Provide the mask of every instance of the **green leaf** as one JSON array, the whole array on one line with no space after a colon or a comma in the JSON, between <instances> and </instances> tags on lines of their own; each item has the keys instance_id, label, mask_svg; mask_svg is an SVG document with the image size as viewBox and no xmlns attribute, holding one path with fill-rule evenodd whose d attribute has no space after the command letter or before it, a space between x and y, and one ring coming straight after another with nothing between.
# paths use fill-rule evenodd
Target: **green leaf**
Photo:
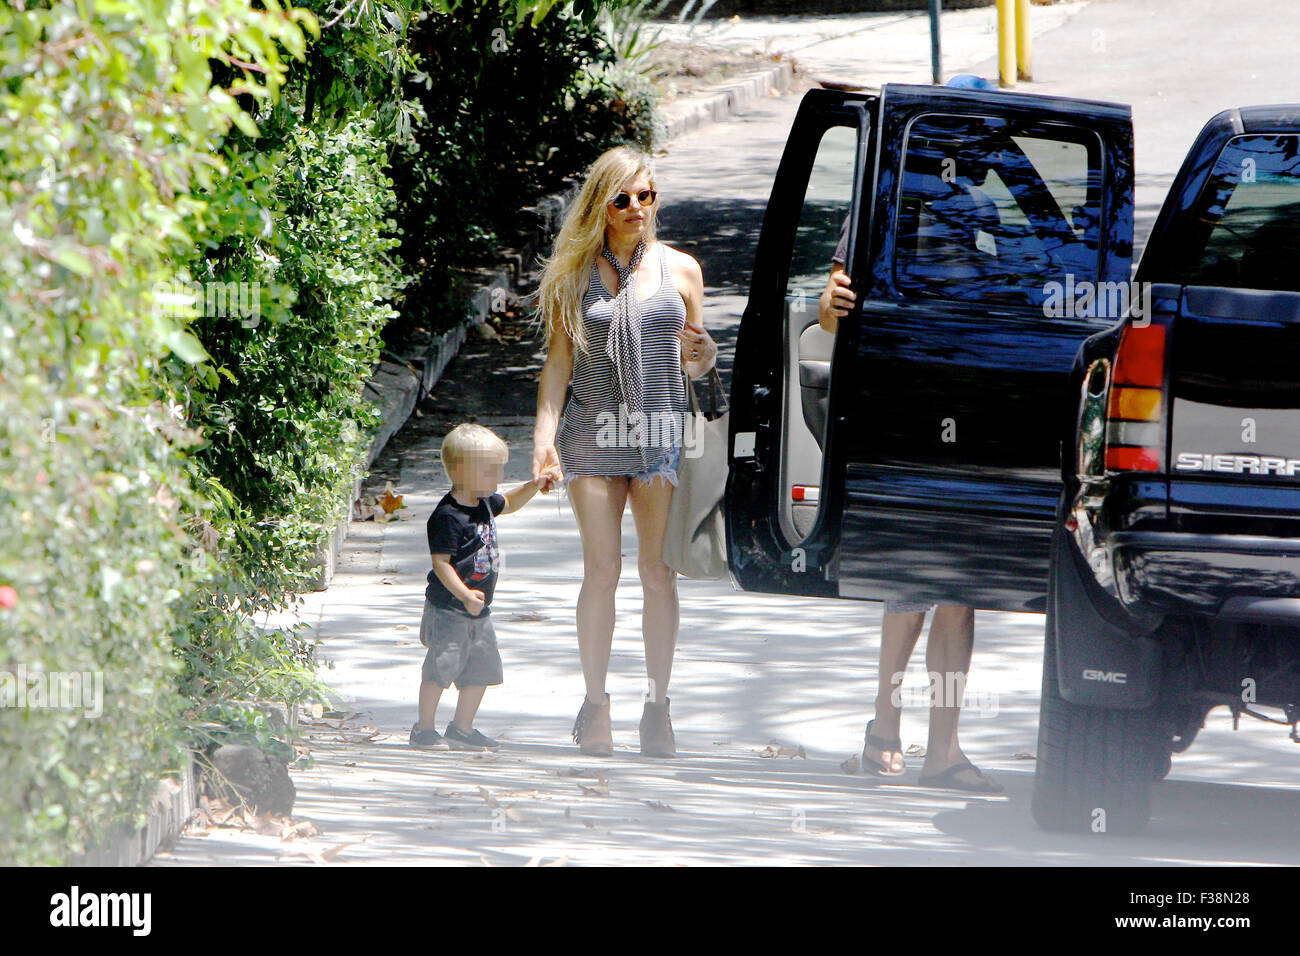
<instances>
[{"instance_id":1,"label":"green leaf","mask_svg":"<svg viewBox=\"0 0 1300 956\"><path fill-rule=\"evenodd\" d=\"M260 134L257 126L251 117L244 110L240 110L233 115L233 121L239 129L251 138L258 138Z\"/></svg>"},{"instance_id":2,"label":"green leaf","mask_svg":"<svg viewBox=\"0 0 1300 956\"><path fill-rule=\"evenodd\" d=\"M68 242L57 242L50 248L49 257L59 265L79 275L88 277L93 275L94 271L93 263L82 247Z\"/></svg>"},{"instance_id":3,"label":"green leaf","mask_svg":"<svg viewBox=\"0 0 1300 956\"><path fill-rule=\"evenodd\" d=\"M211 360L211 357L197 338L185 330L177 329L165 336L164 340L169 349L186 363L193 364Z\"/></svg>"}]
</instances>

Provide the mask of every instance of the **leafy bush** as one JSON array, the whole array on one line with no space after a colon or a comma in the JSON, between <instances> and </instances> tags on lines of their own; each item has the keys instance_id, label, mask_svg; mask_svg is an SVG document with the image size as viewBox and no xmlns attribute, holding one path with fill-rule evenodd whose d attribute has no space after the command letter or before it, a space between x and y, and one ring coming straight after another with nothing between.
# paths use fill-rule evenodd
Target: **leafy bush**
<instances>
[{"instance_id":1,"label":"leafy bush","mask_svg":"<svg viewBox=\"0 0 1300 956\"><path fill-rule=\"evenodd\" d=\"M584 3L585 19L544 17L553 0L517 0L462 8L437 0L370 0L336 9L326 0L287 10L269 0L210 0L196 19L187 0L10 0L0 14L0 267L7 278L0 311L0 863L57 863L85 850L115 823L136 822L159 773L184 766L187 749L233 735L268 743L272 732L245 700L322 698L314 646L295 629L258 628L255 615L287 609L315 575L313 555L343 506L377 415L360 397L410 274L445 284L449 267L485 253L502 218L619 140L648 142L650 105L633 77L618 74ZM86 673L103 677L102 715L67 707L17 707L16 682L24 672ZM405 97L416 61L410 29L424 12L426 85ZM385 170L418 130L423 152L395 166L406 178L400 192ZM511 40L497 60L464 45L469 37ZM409 232L400 267L390 255L397 246L397 207ZM423 298L408 293L408 310L419 316Z\"/></svg>"},{"instance_id":2,"label":"leafy bush","mask_svg":"<svg viewBox=\"0 0 1300 956\"><path fill-rule=\"evenodd\" d=\"M501 245L517 241L519 210L560 187L564 178L579 173L604 150L629 141L650 149L656 113L648 86L630 68L620 65L597 17L553 14L538 22L516 20L510 2L488 2L428 16L414 31L410 42L420 59L420 71L410 89L428 118L414 133L418 149L401 151L393 157L393 175L399 199L400 257L414 280L401 303L402 318L385 336L392 341L414 325L441 332L461 319L453 269L491 259Z\"/></svg>"},{"instance_id":3,"label":"leafy bush","mask_svg":"<svg viewBox=\"0 0 1300 956\"><path fill-rule=\"evenodd\" d=\"M181 39L176 26L187 22L183 0L121 0L113 4L12 3L0 17L0 267L7 279L0 314L0 585L13 587L11 606L0 610L0 695L30 671L100 674L103 714L86 715L95 708L19 706L14 695L0 709L0 860L11 864L56 862L83 849L116 822L135 819L159 772L181 766L170 641L182 597L201 590L206 571L190 558L192 543L183 515L201 506L189 486L185 452L196 440L160 366L172 350L188 361L203 357L182 319L156 308L155 291L171 277L171 260L193 254L192 225L203 211L189 192L213 173L211 149L233 122L247 123L232 95L269 99L279 90L286 68L278 48L300 56L306 43L296 14L252 9L242 0L222 0ZM209 62L230 63L248 63L228 88L213 87Z\"/></svg>"}]
</instances>

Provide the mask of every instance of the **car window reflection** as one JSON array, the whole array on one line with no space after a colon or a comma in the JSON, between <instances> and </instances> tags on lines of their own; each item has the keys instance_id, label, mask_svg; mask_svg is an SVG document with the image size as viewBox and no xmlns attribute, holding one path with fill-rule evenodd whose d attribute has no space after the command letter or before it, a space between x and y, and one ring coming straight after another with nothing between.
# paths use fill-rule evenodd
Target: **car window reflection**
<instances>
[{"instance_id":1,"label":"car window reflection","mask_svg":"<svg viewBox=\"0 0 1300 956\"><path fill-rule=\"evenodd\" d=\"M895 283L900 292L956 299L1041 305L1046 298L1045 283L1072 275L1076 283L1097 281L1101 211L1101 148L1096 137L1084 130L1015 124L1000 118L928 114L914 121L907 136L896 233Z\"/></svg>"}]
</instances>

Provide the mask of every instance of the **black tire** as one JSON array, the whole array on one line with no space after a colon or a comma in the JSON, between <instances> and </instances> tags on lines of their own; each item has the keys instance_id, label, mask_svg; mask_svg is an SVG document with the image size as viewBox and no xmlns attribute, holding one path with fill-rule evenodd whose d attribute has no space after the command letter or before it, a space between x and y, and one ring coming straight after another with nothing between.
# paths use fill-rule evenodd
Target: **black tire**
<instances>
[{"instance_id":1,"label":"black tire","mask_svg":"<svg viewBox=\"0 0 1300 956\"><path fill-rule=\"evenodd\" d=\"M1141 830L1149 820L1149 790L1152 782L1162 776L1159 741L1155 734L1157 709L1129 710L1088 707L1070 703L1061 697L1056 670L1057 637L1069 638L1068 632L1058 636L1054 597L1058 583L1054 559L1049 584L1036 771L1032 803L1033 816L1041 828L1054 831L1130 834Z\"/></svg>"}]
</instances>

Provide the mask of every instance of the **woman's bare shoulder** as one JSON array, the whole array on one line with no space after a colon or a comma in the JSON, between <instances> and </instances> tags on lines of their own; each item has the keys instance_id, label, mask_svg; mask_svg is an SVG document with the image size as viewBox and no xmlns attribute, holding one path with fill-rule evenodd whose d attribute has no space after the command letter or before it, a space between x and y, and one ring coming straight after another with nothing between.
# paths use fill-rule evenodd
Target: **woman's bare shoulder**
<instances>
[{"instance_id":1,"label":"woman's bare shoulder","mask_svg":"<svg viewBox=\"0 0 1300 956\"><path fill-rule=\"evenodd\" d=\"M702 275L702 270L697 260L690 255L674 248L666 243L661 243L666 255L666 259L669 269L685 276L695 276Z\"/></svg>"}]
</instances>

